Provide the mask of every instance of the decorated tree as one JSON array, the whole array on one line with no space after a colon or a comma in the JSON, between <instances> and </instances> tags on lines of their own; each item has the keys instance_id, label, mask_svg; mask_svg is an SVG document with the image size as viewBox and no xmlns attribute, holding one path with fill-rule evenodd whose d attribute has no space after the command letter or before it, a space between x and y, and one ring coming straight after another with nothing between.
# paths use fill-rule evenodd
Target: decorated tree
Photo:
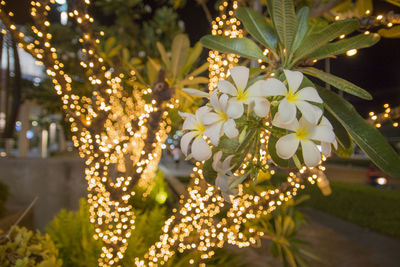
<instances>
[{"instance_id":1,"label":"decorated tree","mask_svg":"<svg viewBox=\"0 0 400 267\"><path fill-rule=\"evenodd\" d=\"M309 18L309 7L296 8L292 0L267 1L268 13L266 17L249 8L240 7L235 0L229 13L232 30L224 32L214 23L215 34L203 37L201 43L208 48L231 55L234 63L239 63L238 57L259 61L263 66L250 69L245 66L230 67L227 73L221 70L211 93L183 87L204 83L204 78L195 77L209 66L189 72L201 51L200 44L191 49L187 37L181 34L174 37L169 54L161 43L156 44L161 60L149 58L146 67L134 68L128 73L110 70L114 61L105 61L104 50L100 47L102 33L97 34L92 27L93 19L87 11L90 0L76 1L71 15L82 32L79 41L82 46L79 60L90 86L89 94L81 96L74 93L75 80L64 69L62 58L52 44L47 17L52 1L32 1L31 14L36 24L31 28L37 38L31 41L13 24L9 15L2 9L0 17L6 28L24 49L45 65L71 125L73 140L86 164L85 173L88 182L90 221L95 227L94 238L102 241L99 266L118 265L126 250L127 243L135 224L135 216L128 200L135 194L133 188L137 183L149 188L161 154L161 147L171 126L167 118L172 109L184 106L188 100L199 97L207 99L207 104L196 109L195 114L184 112L179 113L185 120L181 129L185 132L181 140L181 148L186 155L197 160L192 176L192 182L169 218L165 220L159 240L151 246L145 256L133 259L137 266L156 266L166 264L175 254L195 249L203 260L213 257L215 250L227 244L243 247L257 244L263 236L270 234L265 227L259 227L259 221L293 198L308 184L318 184L324 192L329 184L323 172L325 168L322 164L334 149L340 156L350 150L353 140L367 153L375 164L394 177L400 176L400 159L376 129L362 118L348 101L333 91L323 88L307 77L313 77L340 90L367 100L371 99L371 95L356 85L312 66L316 61L342 54L349 50L369 47L380 40L377 34L353 34L359 27L359 19L348 19L325 24L315 24ZM289 169L287 179L276 187L257 187L261 176L279 169ZM290 235L296 231L292 221L280 213L275 224L275 232L281 236ZM301 264L301 258L290 253L288 246L282 245L285 262L293 266ZM249 37L242 32L232 26L242 24ZM339 36L351 34L355 35L341 41ZM223 1L221 11L229 4ZM115 39L109 47L118 45Z\"/></svg>"}]
</instances>

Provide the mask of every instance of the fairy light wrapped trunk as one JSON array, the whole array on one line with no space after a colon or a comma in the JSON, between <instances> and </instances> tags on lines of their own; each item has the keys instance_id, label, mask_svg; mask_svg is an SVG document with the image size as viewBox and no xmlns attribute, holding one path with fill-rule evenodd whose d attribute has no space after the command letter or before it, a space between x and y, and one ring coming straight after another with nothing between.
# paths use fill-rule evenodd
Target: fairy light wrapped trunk
<instances>
[{"instance_id":1,"label":"fairy light wrapped trunk","mask_svg":"<svg viewBox=\"0 0 400 267\"><path fill-rule=\"evenodd\" d=\"M51 44L52 35L48 32L49 23L47 16L54 1L31 1L32 6L31 14L36 24L31 28L37 38L34 42L27 42L23 33L18 31L16 27L11 21L12 13L7 14L1 9L0 17L6 28L19 43L18 45L29 53L46 67L46 72L50 76L57 94L61 96L67 119L71 124L74 145L79 148L79 155L85 159L85 176L88 183L88 201L90 205L91 222L95 225L95 239L100 238L104 244L98 266L107 266L115 264L122 258L127 246L127 241L134 226L134 215L128 201L133 194L132 189L137 182L150 183L161 156L161 147L167 136L168 126L165 122L173 92L165 81L163 71L159 71L159 77L152 89L146 92L152 92L152 103L145 103L141 90L133 90L133 97L127 96L122 87L120 77L112 75L105 66L97 50L99 38L92 30L91 24L94 20L87 12L89 1L74 1L74 9L69 15L74 17L82 32L82 37L78 40L83 46L83 57L80 65L89 73L87 77L92 87L92 97L81 97L73 93L72 79L63 69L64 65L61 61L56 49ZM111 171L113 165L117 165L116 171Z\"/></svg>"},{"instance_id":2,"label":"fairy light wrapped trunk","mask_svg":"<svg viewBox=\"0 0 400 267\"><path fill-rule=\"evenodd\" d=\"M241 28L240 22L235 16L235 12L238 7L238 1L223 1L219 7L220 15L213 20L211 25L212 29L211 33L214 35L223 36L231 38L243 37L243 32ZM226 78L228 74L228 70L237 64L240 58L236 55L231 53L222 53L216 50L210 50L209 53L208 62L210 63L209 68L209 90L211 91L215 89L219 80Z\"/></svg>"}]
</instances>

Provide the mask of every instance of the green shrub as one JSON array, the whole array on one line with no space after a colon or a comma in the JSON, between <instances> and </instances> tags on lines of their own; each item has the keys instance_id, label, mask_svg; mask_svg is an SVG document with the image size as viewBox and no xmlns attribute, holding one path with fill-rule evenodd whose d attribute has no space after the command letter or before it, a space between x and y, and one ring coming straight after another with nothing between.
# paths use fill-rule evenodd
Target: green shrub
<instances>
[{"instance_id":1,"label":"green shrub","mask_svg":"<svg viewBox=\"0 0 400 267\"><path fill-rule=\"evenodd\" d=\"M80 211L74 212L63 210L56 216L46 229L46 231L51 237L59 251L60 256L63 260L63 267L86 267L97 266L97 260L100 255L102 242L93 239L94 232L94 228L89 219L89 207L86 201L82 199L80 202Z\"/></svg>"},{"instance_id":2,"label":"green shrub","mask_svg":"<svg viewBox=\"0 0 400 267\"><path fill-rule=\"evenodd\" d=\"M41 235L39 231L35 233L25 228L15 227L9 237L3 236L0 239L0 266L5 267L13 266L20 267L62 267L62 261L58 257L58 251L55 246L49 235Z\"/></svg>"},{"instance_id":3,"label":"green shrub","mask_svg":"<svg viewBox=\"0 0 400 267\"><path fill-rule=\"evenodd\" d=\"M395 238L400 240L400 192L392 190L378 189L370 186L355 184L349 184L341 182L331 182L332 194L326 197L321 194L316 186L308 186L304 193L311 195L311 198L304 204L311 207L328 213L358 225L369 229Z\"/></svg>"}]
</instances>

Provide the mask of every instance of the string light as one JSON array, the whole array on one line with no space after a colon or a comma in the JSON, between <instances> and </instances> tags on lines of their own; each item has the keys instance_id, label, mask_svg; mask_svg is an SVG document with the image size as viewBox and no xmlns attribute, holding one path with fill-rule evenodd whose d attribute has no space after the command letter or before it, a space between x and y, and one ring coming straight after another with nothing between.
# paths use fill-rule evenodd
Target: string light
<instances>
[{"instance_id":1,"label":"string light","mask_svg":"<svg viewBox=\"0 0 400 267\"><path fill-rule=\"evenodd\" d=\"M383 105L384 111L384 112L380 114L376 114L374 111L369 112L369 117L370 121L374 124L376 128L381 128L384 124L388 122L395 128L399 127L399 123L396 121L400 116L399 108L392 109L388 103L387 103Z\"/></svg>"},{"instance_id":2,"label":"string light","mask_svg":"<svg viewBox=\"0 0 400 267\"><path fill-rule=\"evenodd\" d=\"M211 35L218 35L231 38L243 37L243 33L240 27L240 22L234 15L235 10L239 7L237 1L230 3L228 1L224 1L219 7L220 14L212 23L212 28ZM239 59L238 55L232 54L225 54L214 50L210 50L208 59L209 65L209 92L213 91L217 86L219 80L226 78L228 74L228 70L237 64Z\"/></svg>"}]
</instances>

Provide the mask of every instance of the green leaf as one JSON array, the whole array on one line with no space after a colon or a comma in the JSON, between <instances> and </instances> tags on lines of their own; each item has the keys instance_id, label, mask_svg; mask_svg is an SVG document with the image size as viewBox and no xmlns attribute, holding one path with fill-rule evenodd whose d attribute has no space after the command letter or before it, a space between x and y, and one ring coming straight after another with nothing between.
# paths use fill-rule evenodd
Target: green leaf
<instances>
[{"instance_id":1,"label":"green leaf","mask_svg":"<svg viewBox=\"0 0 400 267\"><path fill-rule=\"evenodd\" d=\"M372 97L368 92L352 83L345 80L329 73L327 73L315 68L310 67L308 68L304 68L298 69L302 72L317 78L337 88L338 89L363 99L370 100L372 99Z\"/></svg>"},{"instance_id":2,"label":"green leaf","mask_svg":"<svg viewBox=\"0 0 400 267\"><path fill-rule=\"evenodd\" d=\"M307 56L313 52L326 45L327 43L341 35L350 33L357 29L359 25L358 19L346 19L348 20L337 21L327 26L316 32L314 32L307 36L302 43L295 54L295 60L292 65L293 65L301 59Z\"/></svg>"},{"instance_id":3,"label":"green leaf","mask_svg":"<svg viewBox=\"0 0 400 267\"><path fill-rule=\"evenodd\" d=\"M289 54L295 37L297 28L297 24L295 10L293 0L273 0L272 3L273 17L273 21L281 43L286 50L287 54Z\"/></svg>"},{"instance_id":4,"label":"green leaf","mask_svg":"<svg viewBox=\"0 0 400 267\"><path fill-rule=\"evenodd\" d=\"M261 59L268 60L263 54L260 48L251 40L247 38L230 38L219 36L208 35L203 37L200 41L205 47L219 51L223 53L231 53L236 54L242 57L253 59Z\"/></svg>"},{"instance_id":5,"label":"green leaf","mask_svg":"<svg viewBox=\"0 0 400 267\"><path fill-rule=\"evenodd\" d=\"M190 79L190 78L183 80L176 84L177 89L178 88L184 86L190 85L207 84L209 81L209 79L205 77L197 77Z\"/></svg>"},{"instance_id":6,"label":"green leaf","mask_svg":"<svg viewBox=\"0 0 400 267\"><path fill-rule=\"evenodd\" d=\"M360 17L365 15L367 10L369 10L372 15L373 9L373 1L371 0L357 0L356 3L355 10L358 16L360 16Z\"/></svg>"},{"instance_id":7,"label":"green leaf","mask_svg":"<svg viewBox=\"0 0 400 267\"><path fill-rule=\"evenodd\" d=\"M171 51L172 50L171 56L172 54L171 65L171 71L173 75L174 79L178 75L180 71L184 66L187 59L188 53L190 46L190 42L188 37L184 34L178 34L173 40Z\"/></svg>"},{"instance_id":8,"label":"green leaf","mask_svg":"<svg viewBox=\"0 0 400 267\"><path fill-rule=\"evenodd\" d=\"M335 93L322 87L317 87L318 91L324 102L326 108L344 127L349 133L357 144L370 158L379 168L390 176L400 178L400 157L376 128L361 117L350 103Z\"/></svg>"},{"instance_id":9,"label":"green leaf","mask_svg":"<svg viewBox=\"0 0 400 267\"><path fill-rule=\"evenodd\" d=\"M165 65L166 69L169 70L170 70L171 66L171 62L169 57L163 45L159 42L157 42L157 47L160 53L161 57L162 60Z\"/></svg>"},{"instance_id":10,"label":"green leaf","mask_svg":"<svg viewBox=\"0 0 400 267\"><path fill-rule=\"evenodd\" d=\"M338 142L338 148L334 150L336 154L343 158L347 158L351 156L353 153L354 148L353 141L351 137L347 131L337 119L327 110L325 110L325 117L329 120L333 127L337 142Z\"/></svg>"},{"instance_id":11,"label":"green leaf","mask_svg":"<svg viewBox=\"0 0 400 267\"><path fill-rule=\"evenodd\" d=\"M400 7L400 0L386 0L386 2L390 3L396 6Z\"/></svg>"},{"instance_id":12,"label":"green leaf","mask_svg":"<svg viewBox=\"0 0 400 267\"><path fill-rule=\"evenodd\" d=\"M210 184L214 184L216 179L217 173L212 167L213 158L211 156L211 158L204 162L202 170L203 172L203 176L208 183Z\"/></svg>"},{"instance_id":13,"label":"green leaf","mask_svg":"<svg viewBox=\"0 0 400 267\"><path fill-rule=\"evenodd\" d=\"M152 84L153 84L156 82L158 74L158 72L160 69L160 65L152 59L150 58L148 58L148 60L146 64L147 74L149 79L149 83Z\"/></svg>"},{"instance_id":14,"label":"green leaf","mask_svg":"<svg viewBox=\"0 0 400 267\"><path fill-rule=\"evenodd\" d=\"M330 43L312 53L307 57L314 59L320 59L337 55L342 54L349 50L354 49L359 49L369 47L375 44L380 40L380 35L373 33L375 34L364 35L366 34L359 34L359 35L332 43Z\"/></svg>"},{"instance_id":15,"label":"green leaf","mask_svg":"<svg viewBox=\"0 0 400 267\"><path fill-rule=\"evenodd\" d=\"M236 11L236 15L243 24L246 29L250 34L252 36L258 41L269 49L274 50L277 42L277 39L273 28L267 22L265 17L257 12L250 8L240 8Z\"/></svg>"},{"instance_id":16,"label":"green leaf","mask_svg":"<svg viewBox=\"0 0 400 267\"><path fill-rule=\"evenodd\" d=\"M293 45L292 53L293 53L297 50L304 38L306 34L308 29L309 9L308 7L302 7L298 12L296 15L298 23L297 33L296 34Z\"/></svg>"},{"instance_id":17,"label":"green leaf","mask_svg":"<svg viewBox=\"0 0 400 267\"><path fill-rule=\"evenodd\" d=\"M207 62L205 63L199 67L189 74L189 76L196 76L202 73L208 69L209 65L209 63Z\"/></svg>"},{"instance_id":18,"label":"green leaf","mask_svg":"<svg viewBox=\"0 0 400 267\"><path fill-rule=\"evenodd\" d=\"M193 48L189 49L189 54L186 61L185 65L183 69L189 71L192 67L192 66L200 56L203 49L203 47L200 42L197 42ZM182 72L181 73L182 75Z\"/></svg>"},{"instance_id":19,"label":"green leaf","mask_svg":"<svg viewBox=\"0 0 400 267\"><path fill-rule=\"evenodd\" d=\"M400 38L400 25L387 29L381 29L377 32L383 37L388 38Z\"/></svg>"}]
</instances>

